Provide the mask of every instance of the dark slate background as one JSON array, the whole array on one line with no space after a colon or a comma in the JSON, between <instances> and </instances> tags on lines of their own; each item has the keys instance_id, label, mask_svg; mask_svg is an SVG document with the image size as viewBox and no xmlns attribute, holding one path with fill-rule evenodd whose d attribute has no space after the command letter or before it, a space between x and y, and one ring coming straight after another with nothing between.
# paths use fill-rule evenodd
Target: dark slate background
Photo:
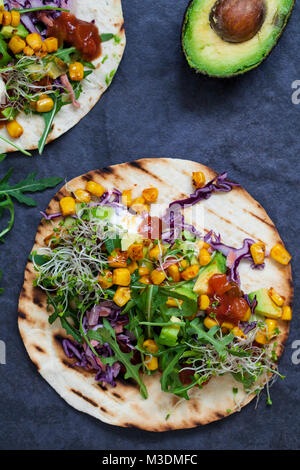
<instances>
[{"instance_id":1,"label":"dark slate background","mask_svg":"<svg viewBox=\"0 0 300 470\"><path fill-rule=\"evenodd\" d=\"M293 254L294 278L297 282L299 258L299 199L298 195L300 107L291 103L292 81L300 79L299 34L299 4L295 8L283 37L269 58L257 69L235 79L219 80L196 75L188 68L180 48L180 31L187 0L172 1L128 0L123 2L128 46L119 70L109 90L88 116L71 131L47 147L41 158L35 151L32 159L16 153L9 156L1 165L1 174L12 166L16 169L12 180L16 181L36 169L40 177L57 175L69 179L93 169L143 157L172 157L196 160L219 171L228 170L230 177L240 182L266 209L276 224L288 248ZM300 365L292 365L292 342L300 336L296 307L290 337L281 364L281 371L287 378L275 384L272 390L273 407L266 407L264 395L255 411L254 403L227 419L198 429L156 434L106 425L69 407L38 374L27 356L17 330L17 303L27 257L31 249L40 217L37 209L27 209L16 205L15 227L0 250L0 265L5 273L2 283L6 293L1 297L0 338L7 344L7 365L0 365L0 448L5 449L246 449L299 449L300 442L298 385L300 380ZM46 207L54 190L35 195L39 211ZM297 308L300 300L298 295L295 302Z\"/></svg>"}]
</instances>

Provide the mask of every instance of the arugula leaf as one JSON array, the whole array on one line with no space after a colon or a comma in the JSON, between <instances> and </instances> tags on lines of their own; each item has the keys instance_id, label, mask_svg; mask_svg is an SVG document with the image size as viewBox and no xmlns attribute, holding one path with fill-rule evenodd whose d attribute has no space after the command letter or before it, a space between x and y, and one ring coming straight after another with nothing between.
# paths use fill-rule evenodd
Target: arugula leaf
<instances>
[{"instance_id":1,"label":"arugula leaf","mask_svg":"<svg viewBox=\"0 0 300 470\"><path fill-rule=\"evenodd\" d=\"M2 67L6 65L10 62L12 61L12 57L9 55L8 50L8 46L4 39L0 38L0 67Z\"/></svg>"},{"instance_id":2,"label":"arugula leaf","mask_svg":"<svg viewBox=\"0 0 300 470\"><path fill-rule=\"evenodd\" d=\"M197 295L193 291L193 290L183 286L179 287L170 287L164 286L159 288L159 293L168 297L172 297L183 301L183 303L178 310L182 316L190 316L196 313L198 309L197 300Z\"/></svg>"},{"instance_id":3,"label":"arugula leaf","mask_svg":"<svg viewBox=\"0 0 300 470\"><path fill-rule=\"evenodd\" d=\"M31 198L24 195L28 192L31 193L44 190L48 188L52 188L62 181L62 178L56 177L44 178L36 181L36 172L30 174L23 180L13 186L11 186L8 180L13 170L9 170L2 180L0 182L0 199L2 196L7 197L13 197L19 202L29 206L33 207L37 205L35 201Z\"/></svg>"},{"instance_id":4,"label":"arugula leaf","mask_svg":"<svg viewBox=\"0 0 300 470\"><path fill-rule=\"evenodd\" d=\"M77 52L76 48L74 47L65 48L61 47L63 48L58 49L58 51L53 54L53 55L57 57L67 64L69 65L71 63L72 59L71 60L71 55Z\"/></svg>"},{"instance_id":5,"label":"arugula leaf","mask_svg":"<svg viewBox=\"0 0 300 470\"><path fill-rule=\"evenodd\" d=\"M234 338L234 334L231 333L225 336L221 339L215 338L216 332L221 328L217 325L213 327L208 331L206 331L203 322L199 318L195 318L190 324L191 329L192 328L191 334L193 334L193 330L196 332L198 341L205 344L208 343L212 344L218 353L221 358L225 357L227 350L226 346L231 343Z\"/></svg>"},{"instance_id":6,"label":"arugula leaf","mask_svg":"<svg viewBox=\"0 0 300 470\"><path fill-rule=\"evenodd\" d=\"M1 154L0 155L0 162L1 162L6 158L7 154L3 154L5 153Z\"/></svg>"},{"instance_id":7,"label":"arugula leaf","mask_svg":"<svg viewBox=\"0 0 300 470\"><path fill-rule=\"evenodd\" d=\"M28 156L33 156L29 152L17 145L8 139L0 135L0 139L7 143L13 147L17 150L18 150L22 153ZM3 157L1 161L4 159Z\"/></svg>"},{"instance_id":8,"label":"arugula leaf","mask_svg":"<svg viewBox=\"0 0 300 470\"><path fill-rule=\"evenodd\" d=\"M119 235L117 234L115 238L112 238L105 241L105 245L108 252L110 255L114 250L122 248L121 247L121 239Z\"/></svg>"},{"instance_id":9,"label":"arugula leaf","mask_svg":"<svg viewBox=\"0 0 300 470\"><path fill-rule=\"evenodd\" d=\"M161 383L162 390L169 393L169 389L172 382L174 382L174 369L180 358L186 348L186 346L180 346L174 356L170 359L171 354L166 354L163 360L164 362L163 366L162 367L163 371L162 376L160 381ZM176 376L178 377L178 375L176 372Z\"/></svg>"},{"instance_id":10,"label":"arugula leaf","mask_svg":"<svg viewBox=\"0 0 300 470\"><path fill-rule=\"evenodd\" d=\"M143 382L139 374L139 370L142 364L132 365L131 360L134 352L124 353L121 351L117 341L115 331L104 317L103 324L104 327L97 330L89 330L87 334L88 338L100 341L101 344L108 343L114 353L115 361L113 362L119 361L125 366L126 370L125 379L133 378L139 385L141 394L144 398L148 398L148 393L146 387Z\"/></svg>"},{"instance_id":11,"label":"arugula leaf","mask_svg":"<svg viewBox=\"0 0 300 470\"><path fill-rule=\"evenodd\" d=\"M14 215L15 213L13 203L10 197L11 196L9 196L5 194L3 200L1 200L0 205L0 209L1 211L0 216L2 216L4 210L8 210L10 214L10 219L6 228L1 231L0 236L0 242L4 243L3 238L12 228L14 223Z\"/></svg>"},{"instance_id":12,"label":"arugula leaf","mask_svg":"<svg viewBox=\"0 0 300 470\"><path fill-rule=\"evenodd\" d=\"M41 155L44 149L46 142L48 136L51 131L54 118L61 108L63 106L61 98L59 99L54 95L50 95L54 102L54 105L52 110L46 113L43 113L43 117L45 122L45 127L42 135L39 141L38 146L39 154Z\"/></svg>"}]
</instances>

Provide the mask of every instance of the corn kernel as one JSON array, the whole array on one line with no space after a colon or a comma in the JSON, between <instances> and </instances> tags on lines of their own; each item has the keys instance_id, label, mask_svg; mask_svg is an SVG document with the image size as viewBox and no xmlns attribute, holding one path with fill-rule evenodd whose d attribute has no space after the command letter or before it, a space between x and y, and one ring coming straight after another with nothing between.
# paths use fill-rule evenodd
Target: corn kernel
<instances>
[{"instance_id":1,"label":"corn kernel","mask_svg":"<svg viewBox=\"0 0 300 470\"><path fill-rule=\"evenodd\" d=\"M37 56L41 58L43 58L47 56L48 52L47 53L47 48L44 42L42 42L42 45L40 50L38 51L36 51L36 56Z\"/></svg>"},{"instance_id":2,"label":"corn kernel","mask_svg":"<svg viewBox=\"0 0 300 470\"><path fill-rule=\"evenodd\" d=\"M290 306L284 306L282 311L282 315L281 319L284 320L291 320L292 318L292 310Z\"/></svg>"},{"instance_id":3,"label":"corn kernel","mask_svg":"<svg viewBox=\"0 0 300 470\"><path fill-rule=\"evenodd\" d=\"M200 251L202 248L209 249L210 247L210 245L208 243L201 240L199 240L197 244Z\"/></svg>"},{"instance_id":4,"label":"corn kernel","mask_svg":"<svg viewBox=\"0 0 300 470\"><path fill-rule=\"evenodd\" d=\"M20 13L18 11L12 10L11 13L11 26L16 27L18 27L20 23Z\"/></svg>"},{"instance_id":5,"label":"corn kernel","mask_svg":"<svg viewBox=\"0 0 300 470\"><path fill-rule=\"evenodd\" d=\"M58 42L57 38L53 37L50 37L45 39L44 44L48 53L56 52L58 49Z\"/></svg>"},{"instance_id":6,"label":"corn kernel","mask_svg":"<svg viewBox=\"0 0 300 470\"><path fill-rule=\"evenodd\" d=\"M18 54L22 52L26 46L26 43L18 36L13 36L10 40L8 46L12 51L14 54Z\"/></svg>"},{"instance_id":7,"label":"corn kernel","mask_svg":"<svg viewBox=\"0 0 300 470\"><path fill-rule=\"evenodd\" d=\"M100 275L98 279L98 282L102 289L107 289L113 285L113 275L112 271L106 270L105 270L103 275Z\"/></svg>"},{"instance_id":8,"label":"corn kernel","mask_svg":"<svg viewBox=\"0 0 300 470\"><path fill-rule=\"evenodd\" d=\"M162 283L166 278L166 273L165 275L164 271L158 271L157 269L152 271L150 277L153 284L158 285Z\"/></svg>"},{"instance_id":9,"label":"corn kernel","mask_svg":"<svg viewBox=\"0 0 300 470\"><path fill-rule=\"evenodd\" d=\"M201 188L205 185L205 176L203 172L193 172L192 176L193 180L193 185L194 185L196 189Z\"/></svg>"},{"instance_id":10,"label":"corn kernel","mask_svg":"<svg viewBox=\"0 0 300 470\"><path fill-rule=\"evenodd\" d=\"M83 65L79 62L74 62L76 63L70 64L69 69L69 74L72 81L82 81L84 77L84 69Z\"/></svg>"},{"instance_id":11,"label":"corn kernel","mask_svg":"<svg viewBox=\"0 0 300 470\"><path fill-rule=\"evenodd\" d=\"M167 269L168 276L171 277L174 282L179 282L181 278L178 266L176 264L169 266Z\"/></svg>"},{"instance_id":12,"label":"corn kernel","mask_svg":"<svg viewBox=\"0 0 300 470\"><path fill-rule=\"evenodd\" d=\"M205 266L211 262L211 256L207 249L206 248L202 248L200 249L199 258L199 262L201 266Z\"/></svg>"},{"instance_id":13,"label":"corn kernel","mask_svg":"<svg viewBox=\"0 0 300 470\"><path fill-rule=\"evenodd\" d=\"M105 189L102 186L102 185L93 181L89 181L86 185L86 190L88 191L95 196L100 197L105 193Z\"/></svg>"},{"instance_id":14,"label":"corn kernel","mask_svg":"<svg viewBox=\"0 0 300 470\"><path fill-rule=\"evenodd\" d=\"M53 109L54 105L54 104L53 100L49 97L45 97L47 98L39 99L36 103L36 111L40 113L45 113L49 112Z\"/></svg>"},{"instance_id":15,"label":"corn kernel","mask_svg":"<svg viewBox=\"0 0 300 470\"><path fill-rule=\"evenodd\" d=\"M40 34L36 33L32 33L28 35L27 34L26 40L27 44L35 51L40 51L43 43Z\"/></svg>"},{"instance_id":16,"label":"corn kernel","mask_svg":"<svg viewBox=\"0 0 300 470\"><path fill-rule=\"evenodd\" d=\"M222 330L229 331L227 330L232 330L234 329L234 325L230 322L224 322L221 324Z\"/></svg>"},{"instance_id":17,"label":"corn kernel","mask_svg":"<svg viewBox=\"0 0 300 470\"><path fill-rule=\"evenodd\" d=\"M145 365L149 371L153 371L158 369L158 361L157 357L153 357L146 355L145 360Z\"/></svg>"},{"instance_id":18,"label":"corn kernel","mask_svg":"<svg viewBox=\"0 0 300 470\"><path fill-rule=\"evenodd\" d=\"M265 319L266 327L264 330L258 332L255 338L255 341L260 344L265 344L269 343L272 338L274 334L278 324L277 320L269 319Z\"/></svg>"},{"instance_id":19,"label":"corn kernel","mask_svg":"<svg viewBox=\"0 0 300 470\"><path fill-rule=\"evenodd\" d=\"M139 279L139 282L143 284L150 285L151 283L150 277L147 275L143 276Z\"/></svg>"},{"instance_id":20,"label":"corn kernel","mask_svg":"<svg viewBox=\"0 0 300 470\"><path fill-rule=\"evenodd\" d=\"M23 51L23 53L27 56L32 56L34 55L34 51L30 46L26 46Z\"/></svg>"},{"instance_id":21,"label":"corn kernel","mask_svg":"<svg viewBox=\"0 0 300 470\"><path fill-rule=\"evenodd\" d=\"M124 190L122 194L122 196L121 201L124 206L129 207L131 206L132 202L132 191L130 190Z\"/></svg>"},{"instance_id":22,"label":"corn kernel","mask_svg":"<svg viewBox=\"0 0 300 470\"><path fill-rule=\"evenodd\" d=\"M251 255L255 264L259 265L264 263L265 255L265 246L262 242L258 242L251 245L250 248Z\"/></svg>"},{"instance_id":23,"label":"corn kernel","mask_svg":"<svg viewBox=\"0 0 300 470\"><path fill-rule=\"evenodd\" d=\"M3 15L2 22L3 26L9 26L11 23L11 13L8 11L3 11Z\"/></svg>"},{"instance_id":24,"label":"corn kernel","mask_svg":"<svg viewBox=\"0 0 300 470\"><path fill-rule=\"evenodd\" d=\"M154 340L150 339L143 341L143 348L150 353L153 354L157 353L159 349L157 344Z\"/></svg>"},{"instance_id":25,"label":"corn kernel","mask_svg":"<svg viewBox=\"0 0 300 470\"><path fill-rule=\"evenodd\" d=\"M242 319L242 321L249 321L249 320L251 316L251 310L249 307Z\"/></svg>"},{"instance_id":26,"label":"corn kernel","mask_svg":"<svg viewBox=\"0 0 300 470\"><path fill-rule=\"evenodd\" d=\"M219 324L218 323L218 322L210 317L208 316L206 316L204 320L204 325L209 329Z\"/></svg>"},{"instance_id":27,"label":"corn kernel","mask_svg":"<svg viewBox=\"0 0 300 470\"><path fill-rule=\"evenodd\" d=\"M131 205L131 209L140 214L144 212L149 212L149 207L146 203L145 205L145 201L144 197L139 197L135 199L134 199Z\"/></svg>"},{"instance_id":28,"label":"corn kernel","mask_svg":"<svg viewBox=\"0 0 300 470\"><path fill-rule=\"evenodd\" d=\"M156 201L158 196L158 189L156 188L150 188L143 190L143 194L142 192L144 198L147 203L152 203Z\"/></svg>"},{"instance_id":29,"label":"corn kernel","mask_svg":"<svg viewBox=\"0 0 300 470\"><path fill-rule=\"evenodd\" d=\"M0 6L0 25L2 25L3 17L3 9L2 11Z\"/></svg>"},{"instance_id":30,"label":"corn kernel","mask_svg":"<svg viewBox=\"0 0 300 470\"><path fill-rule=\"evenodd\" d=\"M270 252L270 256L275 260L280 263L284 265L286 265L290 262L291 258L291 256L282 244L279 243L275 245L272 248Z\"/></svg>"},{"instance_id":31,"label":"corn kernel","mask_svg":"<svg viewBox=\"0 0 300 470\"><path fill-rule=\"evenodd\" d=\"M12 120L6 124L6 128L9 135L13 138L18 138L22 135L24 131L22 126L15 120Z\"/></svg>"},{"instance_id":32,"label":"corn kernel","mask_svg":"<svg viewBox=\"0 0 300 470\"><path fill-rule=\"evenodd\" d=\"M131 280L131 276L129 270L126 268L118 268L113 271L113 283L116 285L124 286L128 286L129 285Z\"/></svg>"},{"instance_id":33,"label":"corn kernel","mask_svg":"<svg viewBox=\"0 0 300 470\"><path fill-rule=\"evenodd\" d=\"M181 274L182 279L186 280L190 280L197 276L197 275L199 271L199 266L197 265L192 265L190 266L184 270Z\"/></svg>"},{"instance_id":34,"label":"corn kernel","mask_svg":"<svg viewBox=\"0 0 300 470\"><path fill-rule=\"evenodd\" d=\"M162 254L163 253L162 246L159 241L149 252L149 257L152 259L158 259Z\"/></svg>"},{"instance_id":35,"label":"corn kernel","mask_svg":"<svg viewBox=\"0 0 300 470\"><path fill-rule=\"evenodd\" d=\"M77 189L75 192L76 199L80 202L85 203L89 203L91 201L91 197L89 192L85 190L81 189Z\"/></svg>"},{"instance_id":36,"label":"corn kernel","mask_svg":"<svg viewBox=\"0 0 300 470\"><path fill-rule=\"evenodd\" d=\"M203 294L198 299L199 306L200 310L207 310L210 304L210 300L208 296Z\"/></svg>"},{"instance_id":37,"label":"corn kernel","mask_svg":"<svg viewBox=\"0 0 300 470\"><path fill-rule=\"evenodd\" d=\"M128 256L126 251L120 251L119 249L115 249L108 258L108 263L110 267L119 268L126 268L127 266L127 262Z\"/></svg>"},{"instance_id":38,"label":"corn kernel","mask_svg":"<svg viewBox=\"0 0 300 470\"><path fill-rule=\"evenodd\" d=\"M179 308L180 305L182 305L183 301L181 300L169 297L168 296L168 301L167 299L166 304L168 307Z\"/></svg>"},{"instance_id":39,"label":"corn kernel","mask_svg":"<svg viewBox=\"0 0 300 470\"><path fill-rule=\"evenodd\" d=\"M131 245L130 245L128 249L128 256L131 260L135 261L140 260L144 258L143 249L143 245L141 244L135 243Z\"/></svg>"},{"instance_id":40,"label":"corn kernel","mask_svg":"<svg viewBox=\"0 0 300 470\"><path fill-rule=\"evenodd\" d=\"M238 327L234 327L232 330L232 333L237 337L239 337L243 339L246 339L247 337L242 330Z\"/></svg>"},{"instance_id":41,"label":"corn kernel","mask_svg":"<svg viewBox=\"0 0 300 470\"><path fill-rule=\"evenodd\" d=\"M180 261L180 264L181 268L185 269L186 268L190 265L189 264L187 260L185 259L184 259Z\"/></svg>"},{"instance_id":42,"label":"corn kernel","mask_svg":"<svg viewBox=\"0 0 300 470\"><path fill-rule=\"evenodd\" d=\"M150 269L147 267L140 267L138 271L140 276L145 276L150 274Z\"/></svg>"},{"instance_id":43,"label":"corn kernel","mask_svg":"<svg viewBox=\"0 0 300 470\"><path fill-rule=\"evenodd\" d=\"M126 287L118 287L114 295L113 300L118 306L123 307L131 298L130 288Z\"/></svg>"},{"instance_id":44,"label":"corn kernel","mask_svg":"<svg viewBox=\"0 0 300 470\"><path fill-rule=\"evenodd\" d=\"M275 304L280 307L284 304L285 298L279 295L279 294L274 288L270 288L268 291L268 293L270 297Z\"/></svg>"},{"instance_id":45,"label":"corn kernel","mask_svg":"<svg viewBox=\"0 0 300 470\"><path fill-rule=\"evenodd\" d=\"M138 265L136 261L132 261L127 267L130 273L131 274L132 274L138 269Z\"/></svg>"},{"instance_id":46,"label":"corn kernel","mask_svg":"<svg viewBox=\"0 0 300 470\"><path fill-rule=\"evenodd\" d=\"M64 216L74 215L76 212L76 202L74 198L70 197L64 197L59 202L62 214Z\"/></svg>"}]
</instances>

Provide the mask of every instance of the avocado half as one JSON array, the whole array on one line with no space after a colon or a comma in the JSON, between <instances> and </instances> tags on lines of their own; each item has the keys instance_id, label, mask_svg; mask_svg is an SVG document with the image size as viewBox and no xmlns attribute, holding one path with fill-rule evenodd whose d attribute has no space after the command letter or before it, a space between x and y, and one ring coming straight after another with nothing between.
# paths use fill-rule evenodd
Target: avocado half
<instances>
[{"instance_id":1,"label":"avocado half","mask_svg":"<svg viewBox=\"0 0 300 470\"><path fill-rule=\"evenodd\" d=\"M294 4L294 0L191 0L186 12L182 30L182 46L189 65L198 72L217 77L229 77L244 73L257 66L265 59L277 42L286 25Z\"/></svg>"}]
</instances>

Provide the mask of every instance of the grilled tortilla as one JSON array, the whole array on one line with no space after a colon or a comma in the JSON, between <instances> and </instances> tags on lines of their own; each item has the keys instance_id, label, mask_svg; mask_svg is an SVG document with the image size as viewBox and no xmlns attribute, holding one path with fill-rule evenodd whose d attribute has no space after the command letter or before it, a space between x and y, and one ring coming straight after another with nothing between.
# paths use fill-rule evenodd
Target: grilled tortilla
<instances>
[{"instance_id":1,"label":"grilled tortilla","mask_svg":"<svg viewBox=\"0 0 300 470\"><path fill-rule=\"evenodd\" d=\"M100 34L109 33L116 35L121 39L118 43L113 39L106 42L102 42L101 48L102 48L101 56L93 62L96 68L88 78L82 82L82 92L79 99L80 108L76 108L71 104L63 106L56 116L46 143L53 141L69 130L79 122L96 104L108 87L112 78L116 71L122 58L126 42L121 0L96 0L73 0L72 5L72 12L78 18L89 22L94 20L99 30ZM22 113L16 118L24 130L24 134L14 142L19 146L28 150L36 149L45 127L43 116L37 115L26 115ZM15 148L0 140L0 152L6 152L15 151ZM0 129L0 135L10 139L10 138L5 128Z\"/></svg>"},{"instance_id":2,"label":"grilled tortilla","mask_svg":"<svg viewBox=\"0 0 300 470\"><path fill-rule=\"evenodd\" d=\"M70 367L74 360L66 358L60 342L67 336L57 321L50 327L46 307L46 297L41 289L34 288L32 284L35 274L32 263L28 262L25 272L25 278L19 302L19 329L29 356L47 382L72 406L78 410L85 412L106 423L126 427L134 427L157 432L200 426L228 416L228 410L233 410L235 406L232 388L237 386L239 391L235 398L243 407L255 397L247 396L244 391L230 375L213 378L200 390L197 386L192 389L189 401L161 391L159 374L144 379L150 397L146 400L141 397L139 387L132 382L117 381L117 387L104 386L94 381L94 374L81 369ZM74 190L84 186L89 179L98 182L108 189L117 188L121 190L133 188L134 196L139 194L140 188L154 186L159 189L159 202L162 206L162 211L171 201L184 198L192 192L191 175L193 171L203 171L207 182L217 175L212 169L195 162L176 159L145 159L89 172L67 183ZM260 204L256 201L242 188L236 186L231 192L219 194L215 193L210 199L202 201L196 206L202 206L204 213L203 217L205 233L211 229L222 234L222 242L238 248L246 236L264 242L268 248L281 241L275 226ZM240 266L241 287L247 292L263 287L272 286L285 296L288 303L292 301L293 292L290 266L282 266L267 257L264 270L252 270L248 262L242 262ZM44 239L52 230L52 225L43 220L38 228L33 250L44 246ZM278 346L277 351L279 356L282 354L289 330L289 322L279 321L278 325L281 332L277 338ZM48 214L57 212L59 208L59 200L69 194L65 186L52 199L47 210ZM197 221L193 221L197 229L201 229Z\"/></svg>"}]
</instances>

